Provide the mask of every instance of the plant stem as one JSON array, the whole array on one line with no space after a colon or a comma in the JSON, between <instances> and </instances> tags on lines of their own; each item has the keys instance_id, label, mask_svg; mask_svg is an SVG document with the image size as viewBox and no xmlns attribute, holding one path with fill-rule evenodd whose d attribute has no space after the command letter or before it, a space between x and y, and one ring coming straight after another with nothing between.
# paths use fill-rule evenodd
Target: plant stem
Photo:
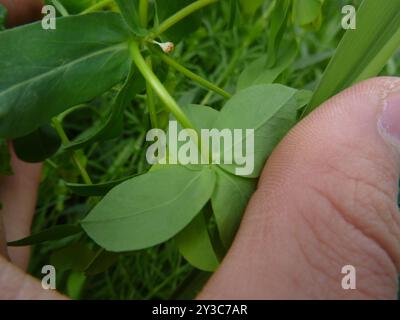
<instances>
[{"instance_id":1,"label":"plant stem","mask_svg":"<svg viewBox=\"0 0 400 320\"><path fill-rule=\"evenodd\" d=\"M130 45L130 51L132 58L134 62L145 79L154 90L155 92L163 102L167 108L175 117L178 122L185 128L194 129L192 124L190 120L188 119L179 106L166 89L157 77L149 67L146 63L141 53L138 45L136 41L132 41Z\"/></svg>"},{"instance_id":2,"label":"plant stem","mask_svg":"<svg viewBox=\"0 0 400 320\"><path fill-rule=\"evenodd\" d=\"M156 31L156 32L153 37L156 37L163 33L177 23L191 14L200 9L206 6L216 2L220 0L199 0L187 6L176 13L162 22Z\"/></svg>"},{"instance_id":3,"label":"plant stem","mask_svg":"<svg viewBox=\"0 0 400 320\"><path fill-rule=\"evenodd\" d=\"M159 53L154 50L151 50L154 52L167 64L202 86L222 96L227 99L231 98L232 95L216 85L194 73L180 64L176 61L170 57L164 54Z\"/></svg>"},{"instance_id":4,"label":"plant stem","mask_svg":"<svg viewBox=\"0 0 400 320\"><path fill-rule=\"evenodd\" d=\"M150 0L140 0L139 5L139 14L141 26L144 28L147 28L148 16L148 1Z\"/></svg>"},{"instance_id":5,"label":"plant stem","mask_svg":"<svg viewBox=\"0 0 400 320\"><path fill-rule=\"evenodd\" d=\"M152 128L158 128L158 120L156 111L155 106L155 102L153 89L149 82L146 81L146 102L148 109L150 117ZM151 57L147 57L146 61L148 66L151 71L152 69L152 62Z\"/></svg>"},{"instance_id":6,"label":"plant stem","mask_svg":"<svg viewBox=\"0 0 400 320\"><path fill-rule=\"evenodd\" d=\"M92 183L91 179L86 170L84 165L81 163L78 152L74 150L73 152L72 150L72 158L82 177L83 181L87 184L92 184ZM65 132L63 128L61 123L58 118L54 117L52 120L53 127L54 127L60 138L63 145L70 143L70 141Z\"/></svg>"},{"instance_id":7,"label":"plant stem","mask_svg":"<svg viewBox=\"0 0 400 320\"><path fill-rule=\"evenodd\" d=\"M93 12L100 10L109 5L113 3L115 1L113 0L103 0L89 7L81 12L81 14L85 14Z\"/></svg>"},{"instance_id":8,"label":"plant stem","mask_svg":"<svg viewBox=\"0 0 400 320\"><path fill-rule=\"evenodd\" d=\"M229 75L233 72L240 57L244 49L243 46L240 49L235 52L230 62L225 70L220 76L216 83L218 84L216 85L221 85ZM201 104L207 104L211 97L213 92L209 91L205 96L200 103Z\"/></svg>"}]
</instances>

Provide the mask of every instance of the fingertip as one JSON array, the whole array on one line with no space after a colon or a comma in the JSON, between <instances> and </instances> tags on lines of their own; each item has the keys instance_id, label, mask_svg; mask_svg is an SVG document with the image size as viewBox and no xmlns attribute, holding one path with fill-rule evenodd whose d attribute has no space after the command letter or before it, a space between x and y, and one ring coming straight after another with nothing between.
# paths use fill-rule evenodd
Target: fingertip
<instances>
[{"instance_id":1,"label":"fingertip","mask_svg":"<svg viewBox=\"0 0 400 320\"><path fill-rule=\"evenodd\" d=\"M8 12L6 26L8 27L12 27L23 24L29 23L37 20L41 18L41 10L44 4L42 0L0 0L0 3L4 5Z\"/></svg>"}]
</instances>

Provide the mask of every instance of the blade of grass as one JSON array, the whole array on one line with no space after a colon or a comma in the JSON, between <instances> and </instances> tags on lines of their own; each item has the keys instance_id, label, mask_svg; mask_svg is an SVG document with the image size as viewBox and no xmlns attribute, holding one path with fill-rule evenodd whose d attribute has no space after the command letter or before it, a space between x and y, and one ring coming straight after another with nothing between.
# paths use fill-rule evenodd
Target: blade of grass
<instances>
[{"instance_id":1,"label":"blade of grass","mask_svg":"<svg viewBox=\"0 0 400 320\"><path fill-rule=\"evenodd\" d=\"M399 47L400 43L400 1L396 0L387 0L383 1L369 0L364 0L357 12L357 25L355 30L350 29L346 32L341 41L334 56L331 60L312 98L310 103L304 111L302 116L306 115L312 111L323 102L337 93L353 84L379 74L387 62Z\"/></svg>"}]
</instances>

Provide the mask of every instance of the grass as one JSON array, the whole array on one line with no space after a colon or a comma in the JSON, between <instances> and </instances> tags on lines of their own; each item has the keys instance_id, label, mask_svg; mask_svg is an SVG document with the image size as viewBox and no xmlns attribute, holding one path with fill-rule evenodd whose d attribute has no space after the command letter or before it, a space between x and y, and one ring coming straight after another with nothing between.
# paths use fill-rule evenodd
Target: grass
<instances>
[{"instance_id":1,"label":"grass","mask_svg":"<svg viewBox=\"0 0 400 320\"><path fill-rule=\"evenodd\" d=\"M268 9L268 0L263 12L259 11L252 17L233 17L228 0L221 4L209 7L203 18L201 28L177 46L173 58L192 71L222 88L229 93L235 92L235 86L239 75L246 65L265 54L268 40L264 28L256 29L257 22L261 22ZM180 256L173 242L171 241L165 244L142 251L127 253L119 256L117 261L106 273L93 276L84 277L78 272L64 271L57 274L57 289L75 298L90 299L166 299L171 297L193 270ZM87 162L87 169L93 181L99 182L145 172L150 168L145 159L146 144L145 135L150 128L150 122L145 103L147 97L139 95L125 113L125 127L123 137L118 139L89 146L83 151L87 158L80 154L82 163ZM343 33L340 27L340 1L326 1L324 8L324 18L321 29L315 33L297 29L295 33L285 34L287 38L295 37L299 44L299 53L294 63L275 81L300 89L314 89L336 48ZM65 153L55 156L45 164L36 216L33 227L33 232L58 224L75 222L86 215L98 199L94 198L85 199L70 193L61 180L78 181L79 173L75 168L69 155ZM189 103L200 103L220 108L224 102L224 98L203 88L171 69L165 80L166 87L181 105ZM79 135L95 121L93 115L101 116L107 106L107 95L96 100L93 104L68 115L63 123L69 138ZM42 265L48 264L51 253L65 244L64 240L38 245L33 248L30 272L39 278ZM390 60L383 73L394 76L400 72L400 53ZM160 105L160 101L156 100L156 108Z\"/></svg>"}]
</instances>

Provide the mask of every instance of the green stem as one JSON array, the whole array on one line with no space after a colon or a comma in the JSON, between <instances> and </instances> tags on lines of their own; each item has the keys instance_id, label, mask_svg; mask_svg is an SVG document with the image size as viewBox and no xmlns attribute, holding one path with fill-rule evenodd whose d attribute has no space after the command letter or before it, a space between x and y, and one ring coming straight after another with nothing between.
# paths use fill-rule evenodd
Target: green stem
<instances>
[{"instance_id":1,"label":"green stem","mask_svg":"<svg viewBox=\"0 0 400 320\"><path fill-rule=\"evenodd\" d=\"M72 158L82 177L83 181L87 184L92 184L90 177L87 172L84 165L81 162L79 157L79 153L77 151L73 151L72 154ZM60 138L63 145L70 143L70 141L65 132L59 119L55 117L55 118L52 119L52 124Z\"/></svg>"},{"instance_id":2,"label":"green stem","mask_svg":"<svg viewBox=\"0 0 400 320\"><path fill-rule=\"evenodd\" d=\"M240 57L244 48L242 46L239 50L235 51L234 55L231 60L224 72L223 72L219 78L216 83L219 86L224 83L225 79L233 72ZM207 104L212 96L213 92L209 91L205 96L200 103L200 104L205 105Z\"/></svg>"},{"instance_id":3,"label":"green stem","mask_svg":"<svg viewBox=\"0 0 400 320\"><path fill-rule=\"evenodd\" d=\"M144 28L147 28L148 16L148 1L150 0L140 0L139 5L139 14L141 26Z\"/></svg>"},{"instance_id":4,"label":"green stem","mask_svg":"<svg viewBox=\"0 0 400 320\"><path fill-rule=\"evenodd\" d=\"M113 1L115 0L103 0L89 7L81 12L81 14L85 14L94 12L100 10L109 5L115 2Z\"/></svg>"},{"instance_id":5,"label":"green stem","mask_svg":"<svg viewBox=\"0 0 400 320\"><path fill-rule=\"evenodd\" d=\"M149 82L146 82L146 100L149 113L151 122L152 128L158 128L158 120L156 111L155 106L155 102L153 89ZM151 57L147 57L146 61L150 70L152 70L152 62Z\"/></svg>"},{"instance_id":6,"label":"green stem","mask_svg":"<svg viewBox=\"0 0 400 320\"><path fill-rule=\"evenodd\" d=\"M180 64L176 61L170 57L164 54L159 53L154 50L151 50L154 52L167 64L202 86L222 96L227 99L231 98L232 95L216 85L194 73Z\"/></svg>"},{"instance_id":7,"label":"green stem","mask_svg":"<svg viewBox=\"0 0 400 320\"><path fill-rule=\"evenodd\" d=\"M133 40L130 45L130 52L133 60L139 70L142 74L145 79L163 102L167 108L175 117L178 122L185 128L192 129L194 128L190 120L188 119L179 106L166 89L157 77L149 67L146 63L140 51L138 44Z\"/></svg>"},{"instance_id":8,"label":"green stem","mask_svg":"<svg viewBox=\"0 0 400 320\"><path fill-rule=\"evenodd\" d=\"M199 0L187 6L176 13L162 22L156 31L154 37L156 37L163 33L177 23L191 14L200 9L206 6L214 3L220 0Z\"/></svg>"}]
</instances>

